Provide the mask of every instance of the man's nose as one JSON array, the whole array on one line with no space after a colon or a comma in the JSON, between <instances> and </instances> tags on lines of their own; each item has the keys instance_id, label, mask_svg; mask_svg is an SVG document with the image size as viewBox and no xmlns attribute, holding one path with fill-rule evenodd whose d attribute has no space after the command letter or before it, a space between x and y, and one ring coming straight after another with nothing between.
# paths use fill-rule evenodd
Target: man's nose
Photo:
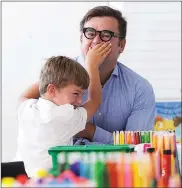
<instances>
[{"instance_id":1,"label":"man's nose","mask_svg":"<svg viewBox=\"0 0 182 188\"><path fill-rule=\"evenodd\" d=\"M100 35L97 31L97 33L94 39L93 38L93 43L96 44L98 44L102 42L101 38L100 40Z\"/></svg>"}]
</instances>

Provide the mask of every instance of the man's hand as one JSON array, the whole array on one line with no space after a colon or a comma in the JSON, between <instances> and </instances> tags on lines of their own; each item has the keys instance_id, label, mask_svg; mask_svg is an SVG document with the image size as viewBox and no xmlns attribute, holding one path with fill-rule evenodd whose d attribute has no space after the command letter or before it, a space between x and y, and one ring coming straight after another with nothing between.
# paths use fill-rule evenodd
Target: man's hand
<instances>
[{"instance_id":1,"label":"man's hand","mask_svg":"<svg viewBox=\"0 0 182 188\"><path fill-rule=\"evenodd\" d=\"M40 97L39 88L39 83L38 82L34 84L33 84L25 90L21 96L20 95L19 102L22 103L24 101L32 98L33 99L38 99Z\"/></svg>"},{"instance_id":2,"label":"man's hand","mask_svg":"<svg viewBox=\"0 0 182 188\"><path fill-rule=\"evenodd\" d=\"M93 137L95 132L96 126L90 123L87 123L85 129L82 131L81 131L74 136L78 137L85 138L89 140L90 141L92 141Z\"/></svg>"}]
</instances>

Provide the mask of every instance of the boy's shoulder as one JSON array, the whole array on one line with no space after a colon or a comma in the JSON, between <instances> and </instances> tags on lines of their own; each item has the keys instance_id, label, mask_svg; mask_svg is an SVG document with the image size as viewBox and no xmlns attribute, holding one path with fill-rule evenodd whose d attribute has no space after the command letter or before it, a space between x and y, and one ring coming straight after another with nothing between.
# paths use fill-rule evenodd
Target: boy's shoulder
<instances>
[{"instance_id":1,"label":"boy's shoulder","mask_svg":"<svg viewBox=\"0 0 182 188\"><path fill-rule=\"evenodd\" d=\"M39 99L28 99L23 101L19 104L18 111L19 116L21 114L22 114L25 109L33 107L31 106L35 104L36 104L38 100Z\"/></svg>"},{"instance_id":2,"label":"boy's shoulder","mask_svg":"<svg viewBox=\"0 0 182 188\"><path fill-rule=\"evenodd\" d=\"M22 101L19 105L19 109L22 108L29 106L33 106L32 105L37 103L39 99L29 99Z\"/></svg>"},{"instance_id":3,"label":"boy's shoulder","mask_svg":"<svg viewBox=\"0 0 182 188\"><path fill-rule=\"evenodd\" d=\"M69 121L75 121L86 116L87 114L85 108L81 107L76 107L73 105L69 104L57 105L52 102L51 101L40 98L39 99L36 105L38 108L40 113L46 114L49 115L50 118L56 120L54 119L58 119L63 123Z\"/></svg>"},{"instance_id":4,"label":"boy's shoulder","mask_svg":"<svg viewBox=\"0 0 182 188\"><path fill-rule=\"evenodd\" d=\"M87 116L87 113L85 108L81 107L79 107L75 108L73 105L69 104L63 104L65 105L58 106L55 108L54 108L52 112L54 117L62 117L60 118L64 121L77 121L78 119L82 119L82 118Z\"/></svg>"}]
</instances>

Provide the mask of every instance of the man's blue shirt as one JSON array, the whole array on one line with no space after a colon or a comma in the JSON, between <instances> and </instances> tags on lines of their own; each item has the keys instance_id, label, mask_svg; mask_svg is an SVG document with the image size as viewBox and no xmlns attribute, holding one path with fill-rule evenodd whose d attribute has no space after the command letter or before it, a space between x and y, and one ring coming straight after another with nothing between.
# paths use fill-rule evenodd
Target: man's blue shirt
<instances>
[{"instance_id":1,"label":"man's blue shirt","mask_svg":"<svg viewBox=\"0 0 182 188\"><path fill-rule=\"evenodd\" d=\"M112 133L117 130L119 131L123 130L125 131L129 131L153 130L154 126L155 110L155 98L153 89L149 82L145 79L124 65L118 62L115 67L114 71L109 79L105 84L102 90L102 103L97 111L90 121L90 123L96 125L96 130L93 139L94 142L100 142L106 144L113 144L113 138ZM83 65L82 58L78 57L76 59L79 63ZM87 91L83 97L83 102L87 100Z\"/></svg>"}]
</instances>

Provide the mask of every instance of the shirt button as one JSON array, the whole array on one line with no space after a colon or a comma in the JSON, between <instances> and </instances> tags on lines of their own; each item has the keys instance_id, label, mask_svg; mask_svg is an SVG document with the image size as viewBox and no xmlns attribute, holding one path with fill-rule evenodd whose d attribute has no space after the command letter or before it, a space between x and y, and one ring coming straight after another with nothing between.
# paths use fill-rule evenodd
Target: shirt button
<instances>
[{"instance_id":1,"label":"shirt button","mask_svg":"<svg viewBox=\"0 0 182 188\"><path fill-rule=\"evenodd\" d=\"M99 116L101 116L101 113L99 111Z\"/></svg>"}]
</instances>

